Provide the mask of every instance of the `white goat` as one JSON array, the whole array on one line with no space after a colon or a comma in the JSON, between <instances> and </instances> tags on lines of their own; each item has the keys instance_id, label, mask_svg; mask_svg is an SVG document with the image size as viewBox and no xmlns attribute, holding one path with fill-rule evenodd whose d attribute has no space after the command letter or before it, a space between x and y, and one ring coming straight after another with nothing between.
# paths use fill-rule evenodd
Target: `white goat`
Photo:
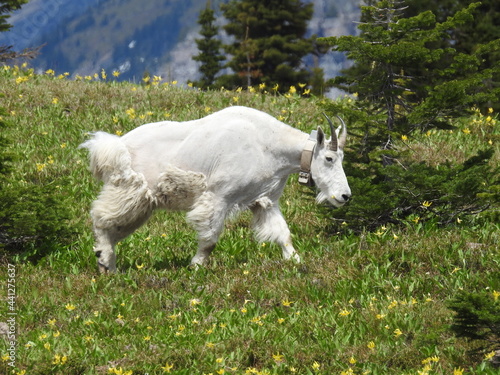
<instances>
[{"instance_id":1,"label":"white goat","mask_svg":"<svg viewBox=\"0 0 500 375\"><path fill-rule=\"evenodd\" d=\"M105 182L102 190L92 206L91 213L96 241L94 249L101 272L116 270L115 244L145 223L155 209L180 210L188 211L187 218L198 233L198 250L191 263L197 265L205 264L223 229L224 222L229 213L249 208L254 213L253 226L259 241L273 241L281 246L284 258L301 261L292 244L289 229L280 211L278 201L290 174L300 172L299 181L305 184L315 183L319 189L318 202L327 200L335 206L341 206L352 196L342 165L346 132L345 123L339 136L328 118L333 137L329 141L320 127L309 135L289 126L262 112L246 107L230 107L203 118L186 122L160 122L143 125L120 137L99 131L80 146L89 149L90 168L95 177Z\"/></svg>"}]
</instances>

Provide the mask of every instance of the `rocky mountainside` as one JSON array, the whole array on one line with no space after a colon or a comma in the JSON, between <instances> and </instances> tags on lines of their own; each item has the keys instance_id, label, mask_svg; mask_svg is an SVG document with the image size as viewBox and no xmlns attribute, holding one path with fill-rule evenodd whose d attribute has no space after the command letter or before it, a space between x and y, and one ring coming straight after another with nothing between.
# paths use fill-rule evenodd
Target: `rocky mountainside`
<instances>
[{"instance_id":1,"label":"rocky mountainside","mask_svg":"<svg viewBox=\"0 0 500 375\"><path fill-rule=\"evenodd\" d=\"M20 10L14 13L9 20L14 26L9 32L0 34L0 45L13 45L16 50L42 45L41 55L32 62L33 66L39 70L53 69L57 72L68 72L72 74L88 75L104 69L108 71L117 70L121 72L120 79L140 80L145 72L161 76L165 79L183 82L196 79L198 74L197 63L191 59L198 51L195 43L199 28L197 22L199 13L206 5L206 0L32 0ZM359 0L313 0L315 12L309 26L310 33L324 36L353 34L357 31L355 23L359 18ZM320 65L324 68L326 77L333 77L347 63L343 55L330 53L321 58ZM222 0L212 0L213 9L218 9ZM224 22L222 15L217 11L220 25Z\"/></svg>"}]
</instances>

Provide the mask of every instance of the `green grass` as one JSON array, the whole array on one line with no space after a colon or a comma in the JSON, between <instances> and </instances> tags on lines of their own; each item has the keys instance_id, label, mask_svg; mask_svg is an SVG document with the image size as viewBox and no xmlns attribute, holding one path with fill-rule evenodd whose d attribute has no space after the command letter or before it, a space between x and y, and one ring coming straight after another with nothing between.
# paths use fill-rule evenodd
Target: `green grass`
<instances>
[{"instance_id":1,"label":"green grass","mask_svg":"<svg viewBox=\"0 0 500 375\"><path fill-rule=\"evenodd\" d=\"M100 187L89 174L85 152L76 148L95 129L123 133L147 121L195 119L233 104L257 107L307 132L322 122L321 107L323 99L280 96L261 92L204 92L180 88L172 83L146 86L109 82L75 82L12 68L0 72L0 83L4 96L0 98L0 105L9 111L7 137L14 141L12 150L19 155L13 179L30 181L37 179L53 185L56 192L70 201L71 224L79 233L70 246L55 250L36 264L18 261L15 266L17 346L15 368L9 366L7 341L0 339L0 372L34 374L286 374L447 374L460 373L495 374L483 355L470 355L471 344L452 335L448 328L453 316L445 303L461 291L500 291L499 225L495 223L441 228L409 222L406 228L381 228L375 233L331 235L325 232L329 219L320 213L308 191L291 178L281 202L303 264L282 261L280 249L274 245L256 243L248 227L250 215L246 213L228 223L209 266L195 271L187 266L196 249L195 234L186 223L182 214L158 212L149 222L117 247L119 274L97 275L88 210ZM483 143L492 140L498 162L498 124L483 119L470 131L472 118L458 121L459 130L418 136L400 144L414 150L414 158L434 155L433 148L438 144L467 158ZM4 258L1 271L3 301L7 295L8 261ZM430 161L436 164L459 156L442 154ZM0 303L1 320L6 322L9 304Z\"/></svg>"}]
</instances>

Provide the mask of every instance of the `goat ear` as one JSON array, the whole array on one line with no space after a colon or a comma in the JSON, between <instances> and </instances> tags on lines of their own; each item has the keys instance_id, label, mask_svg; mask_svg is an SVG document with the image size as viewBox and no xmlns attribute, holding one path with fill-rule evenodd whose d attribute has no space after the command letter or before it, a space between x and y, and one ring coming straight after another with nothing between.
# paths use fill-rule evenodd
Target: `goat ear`
<instances>
[{"instance_id":1,"label":"goat ear","mask_svg":"<svg viewBox=\"0 0 500 375\"><path fill-rule=\"evenodd\" d=\"M320 146L324 145L325 135L321 127L319 126L318 125L317 134L317 144Z\"/></svg>"}]
</instances>

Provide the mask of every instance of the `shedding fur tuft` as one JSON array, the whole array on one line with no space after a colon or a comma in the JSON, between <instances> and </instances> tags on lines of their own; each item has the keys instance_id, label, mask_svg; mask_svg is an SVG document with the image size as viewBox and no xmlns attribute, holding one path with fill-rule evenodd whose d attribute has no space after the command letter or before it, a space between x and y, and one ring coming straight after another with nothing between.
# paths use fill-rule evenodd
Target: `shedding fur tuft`
<instances>
[{"instance_id":1,"label":"shedding fur tuft","mask_svg":"<svg viewBox=\"0 0 500 375\"><path fill-rule=\"evenodd\" d=\"M177 210L186 210L190 209L198 198L204 193L207 188L206 178L204 174L190 171L186 171L173 166L169 164L165 172L161 173L158 178L158 183L155 190L155 193L158 199L158 203L166 209Z\"/></svg>"}]
</instances>

